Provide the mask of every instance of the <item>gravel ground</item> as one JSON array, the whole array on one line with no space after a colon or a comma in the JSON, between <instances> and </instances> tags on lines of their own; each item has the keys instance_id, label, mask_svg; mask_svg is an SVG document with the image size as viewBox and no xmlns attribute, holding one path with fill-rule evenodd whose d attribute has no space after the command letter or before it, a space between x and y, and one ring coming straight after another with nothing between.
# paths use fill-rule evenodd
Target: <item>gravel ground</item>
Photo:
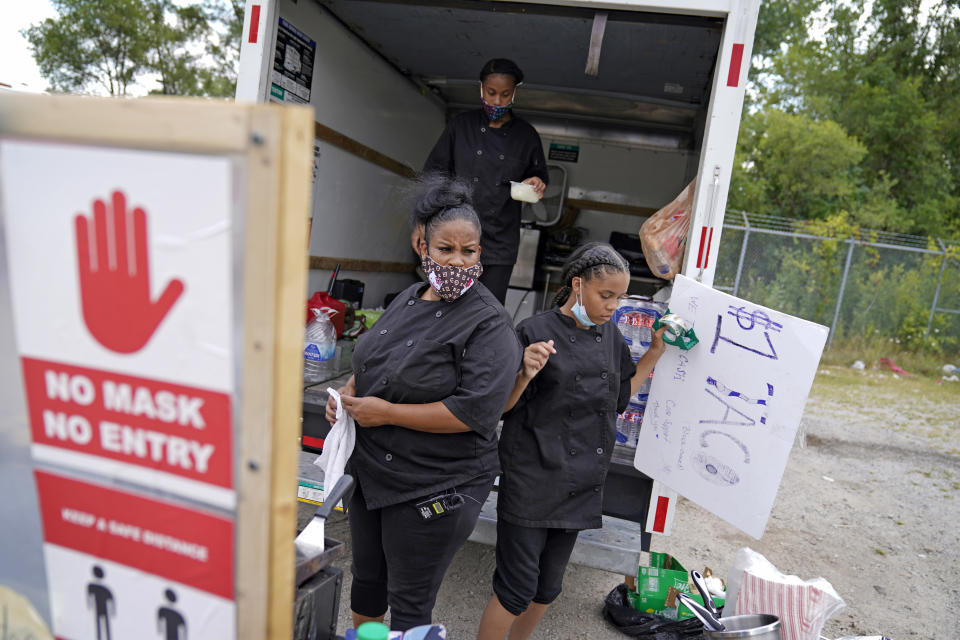
<instances>
[{"instance_id":1,"label":"gravel ground","mask_svg":"<svg viewBox=\"0 0 960 640\"><path fill-rule=\"evenodd\" d=\"M783 573L828 579L848 606L826 623L822 637L884 635L894 640L955 638L960 636L960 589L956 575L960 553L960 506L960 383L935 384L929 380L905 379L874 371L822 368L818 376L763 539L756 541L692 503L680 500L671 537L654 536L652 550L671 553L690 569L709 567L724 576L738 549L747 546L763 554ZM534 634L534 639L626 639L601 617L602 598L622 579L614 574L572 565L565 576L565 589ZM433 617L447 626L452 639L473 639L482 610L491 593L490 581L495 561L492 547L468 542L456 556L440 591ZM339 631L349 628L349 550L336 564L345 571ZM349 530L343 515L337 514L328 525L328 536L349 542ZM301 521L313 512L309 505L301 504Z\"/></svg>"}]
</instances>

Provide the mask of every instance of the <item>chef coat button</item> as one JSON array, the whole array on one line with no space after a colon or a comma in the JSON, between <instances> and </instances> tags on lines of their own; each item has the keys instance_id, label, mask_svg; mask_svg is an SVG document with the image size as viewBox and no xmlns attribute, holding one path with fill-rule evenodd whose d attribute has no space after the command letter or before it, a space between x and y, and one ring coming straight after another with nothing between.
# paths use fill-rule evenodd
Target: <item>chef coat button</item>
<instances>
[{"instance_id":1,"label":"chef coat button","mask_svg":"<svg viewBox=\"0 0 960 640\"><path fill-rule=\"evenodd\" d=\"M601 410L598 412L601 417L605 416L605 410Z\"/></svg>"},{"instance_id":2,"label":"chef coat button","mask_svg":"<svg viewBox=\"0 0 960 640\"><path fill-rule=\"evenodd\" d=\"M407 305L410 306L411 306L415 304L415 300L411 299L412 300L408 300Z\"/></svg>"},{"instance_id":3,"label":"chef coat button","mask_svg":"<svg viewBox=\"0 0 960 640\"><path fill-rule=\"evenodd\" d=\"M575 456L576 454L576 450L572 449L569 452L569 453L571 456Z\"/></svg>"},{"instance_id":4,"label":"chef coat button","mask_svg":"<svg viewBox=\"0 0 960 640\"><path fill-rule=\"evenodd\" d=\"M363 372L366 372L367 368L365 364L363 364L360 366L360 370L363 374Z\"/></svg>"},{"instance_id":5,"label":"chef coat button","mask_svg":"<svg viewBox=\"0 0 960 640\"><path fill-rule=\"evenodd\" d=\"M438 310L435 314L435 317L440 318L442 315L442 311Z\"/></svg>"},{"instance_id":6,"label":"chef coat button","mask_svg":"<svg viewBox=\"0 0 960 640\"><path fill-rule=\"evenodd\" d=\"M473 181L476 183L479 182L479 177L474 177Z\"/></svg>"},{"instance_id":7,"label":"chef coat button","mask_svg":"<svg viewBox=\"0 0 960 640\"><path fill-rule=\"evenodd\" d=\"M504 160L505 158L506 157L502 154L500 154L499 157L500 160Z\"/></svg>"},{"instance_id":8,"label":"chef coat button","mask_svg":"<svg viewBox=\"0 0 960 640\"><path fill-rule=\"evenodd\" d=\"M407 348L408 347L410 347L414 344L412 340L408 340L406 343Z\"/></svg>"},{"instance_id":9,"label":"chef coat button","mask_svg":"<svg viewBox=\"0 0 960 640\"><path fill-rule=\"evenodd\" d=\"M477 155L479 156L483 154L482 150L477 150Z\"/></svg>"},{"instance_id":10,"label":"chef coat button","mask_svg":"<svg viewBox=\"0 0 960 640\"><path fill-rule=\"evenodd\" d=\"M576 343L576 336L571 335L570 338L570 342L574 343L575 341Z\"/></svg>"},{"instance_id":11,"label":"chef coat button","mask_svg":"<svg viewBox=\"0 0 960 640\"><path fill-rule=\"evenodd\" d=\"M572 497L576 495L576 492L574 491L570 491L569 494L570 497Z\"/></svg>"},{"instance_id":12,"label":"chef coat button","mask_svg":"<svg viewBox=\"0 0 960 640\"><path fill-rule=\"evenodd\" d=\"M593 490L598 493L600 492L601 488L600 486L595 486Z\"/></svg>"},{"instance_id":13,"label":"chef coat button","mask_svg":"<svg viewBox=\"0 0 960 640\"><path fill-rule=\"evenodd\" d=\"M388 378L384 377L380 381L382 385L387 385L389 382Z\"/></svg>"},{"instance_id":14,"label":"chef coat button","mask_svg":"<svg viewBox=\"0 0 960 640\"><path fill-rule=\"evenodd\" d=\"M388 462L392 460L393 458L392 454L391 453L387 453L386 455L385 453L385 460Z\"/></svg>"},{"instance_id":15,"label":"chef coat button","mask_svg":"<svg viewBox=\"0 0 960 640\"><path fill-rule=\"evenodd\" d=\"M388 330L386 329L382 329L379 333L381 334L379 335L383 335L387 334Z\"/></svg>"},{"instance_id":16,"label":"chef coat button","mask_svg":"<svg viewBox=\"0 0 960 640\"><path fill-rule=\"evenodd\" d=\"M598 448L597 447L596 452L598 455L602 455L603 454L603 450L602 448Z\"/></svg>"},{"instance_id":17,"label":"chef coat button","mask_svg":"<svg viewBox=\"0 0 960 640\"><path fill-rule=\"evenodd\" d=\"M603 379L606 379L608 376L607 372L605 371L603 372L602 372L600 377Z\"/></svg>"},{"instance_id":18,"label":"chef coat button","mask_svg":"<svg viewBox=\"0 0 960 640\"><path fill-rule=\"evenodd\" d=\"M595 338L596 342L600 343L602 340L601 336L597 335Z\"/></svg>"},{"instance_id":19,"label":"chef coat button","mask_svg":"<svg viewBox=\"0 0 960 640\"><path fill-rule=\"evenodd\" d=\"M485 127L481 127L481 132L484 133L486 132L486 128Z\"/></svg>"},{"instance_id":20,"label":"chef coat button","mask_svg":"<svg viewBox=\"0 0 960 640\"><path fill-rule=\"evenodd\" d=\"M580 381L582 378L583 377L579 374L578 373L575 377L576 382L577 381Z\"/></svg>"}]
</instances>

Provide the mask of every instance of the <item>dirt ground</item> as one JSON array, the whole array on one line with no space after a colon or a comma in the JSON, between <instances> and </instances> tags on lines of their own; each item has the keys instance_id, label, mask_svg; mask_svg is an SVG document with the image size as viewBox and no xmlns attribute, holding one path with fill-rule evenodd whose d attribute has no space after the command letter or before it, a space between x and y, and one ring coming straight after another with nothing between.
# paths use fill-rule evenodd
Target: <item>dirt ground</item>
<instances>
[{"instance_id":1,"label":"dirt ground","mask_svg":"<svg viewBox=\"0 0 960 640\"><path fill-rule=\"evenodd\" d=\"M766 531L759 542L686 500L679 502L672 536L653 538L652 550L673 553L688 569L709 567L724 576L738 549L747 546L761 553L783 573L828 579L847 604L845 608L828 621L821 634L825 638L883 635L893 640L960 638L960 526L960 382L936 384L931 380L896 378L888 373L823 367L818 375ZM562 592L533 637L539 639L626 639L601 617L603 596L622 580L616 574L570 565ZM491 593L490 581L495 561L492 547L468 542L459 552L444 580L433 617L446 625L453 639L473 638L483 608ZM349 550L336 564L345 570L338 632L349 627ZM350 542L345 517L338 513L328 525L328 536ZM301 520L313 512L308 505L301 504Z\"/></svg>"}]
</instances>

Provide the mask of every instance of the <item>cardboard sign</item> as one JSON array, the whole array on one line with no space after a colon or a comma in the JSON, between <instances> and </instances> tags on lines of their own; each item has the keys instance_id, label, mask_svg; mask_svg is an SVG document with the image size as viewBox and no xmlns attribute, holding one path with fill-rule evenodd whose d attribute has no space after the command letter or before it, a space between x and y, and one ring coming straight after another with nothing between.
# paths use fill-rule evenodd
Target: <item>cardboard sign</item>
<instances>
[{"instance_id":1,"label":"cardboard sign","mask_svg":"<svg viewBox=\"0 0 960 640\"><path fill-rule=\"evenodd\" d=\"M735 298L680 275L676 276L669 310L692 323L700 342L688 352L670 346L657 364L637 447L634 467L758 539L765 528L825 343L828 328Z\"/></svg>"},{"instance_id":2,"label":"cardboard sign","mask_svg":"<svg viewBox=\"0 0 960 640\"><path fill-rule=\"evenodd\" d=\"M232 168L228 158L31 142L3 141L0 150L14 320L24 379L35 458L173 493L226 508L234 507L232 405L234 374L232 334ZM40 188L38 177L57 175L57 189Z\"/></svg>"},{"instance_id":3,"label":"cardboard sign","mask_svg":"<svg viewBox=\"0 0 960 640\"><path fill-rule=\"evenodd\" d=\"M40 471L35 473L43 525L45 564L49 583L58 587L51 591L52 629L58 638L101 640L108 638L227 638L235 636L233 520L223 517Z\"/></svg>"}]
</instances>

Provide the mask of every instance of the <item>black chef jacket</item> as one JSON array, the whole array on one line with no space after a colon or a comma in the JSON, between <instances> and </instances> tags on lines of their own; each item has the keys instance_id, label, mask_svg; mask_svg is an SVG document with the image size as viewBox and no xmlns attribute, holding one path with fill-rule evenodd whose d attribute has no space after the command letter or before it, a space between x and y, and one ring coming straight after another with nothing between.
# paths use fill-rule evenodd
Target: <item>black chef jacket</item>
<instances>
[{"instance_id":1,"label":"black chef jacket","mask_svg":"<svg viewBox=\"0 0 960 640\"><path fill-rule=\"evenodd\" d=\"M507 313L485 286L478 282L455 302L420 300L425 283L414 284L397 296L373 327L358 338L352 361L357 396L375 396L393 403L428 403L440 401L471 430L467 432L447 434L426 433L397 426L357 427L355 447L349 462L350 472L357 476L369 509L377 509L453 487L484 474L494 475L498 469L496 426L514 384L523 353Z\"/></svg>"},{"instance_id":2,"label":"black chef jacket","mask_svg":"<svg viewBox=\"0 0 960 640\"><path fill-rule=\"evenodd\" d=\"M546 184L548 177L540 136L530 124L515 115L499 128L489 127L489 120L481 109L458 114L450 121L425 162L424 172L441 171L465 179L473 185L473 202L482 225L481 262L486 265L513 265L517 259L522 202L510 198L510 181L520 182L531 177L540 177Z\"/></svg>"},{"instance_id":3,"label":"black chef jacket","mask_svg":"<svg viewBox=\"0 0 960 640\"><path fill-rule=\"evenodd\" d=\"M498 517L520 526L574 529L601 528L602 488L615 443L617 414L625 409L631 395L630 379L637 370L627 345L615 323L610 322L586 329L577 328L574 320L555 308L520 322L517 331L523 346L552 339L557 353L551 354L545 366L530 383L516 405L504 418L499 450L501 469L498 502Z\"/></svg>"}]
</instances>

